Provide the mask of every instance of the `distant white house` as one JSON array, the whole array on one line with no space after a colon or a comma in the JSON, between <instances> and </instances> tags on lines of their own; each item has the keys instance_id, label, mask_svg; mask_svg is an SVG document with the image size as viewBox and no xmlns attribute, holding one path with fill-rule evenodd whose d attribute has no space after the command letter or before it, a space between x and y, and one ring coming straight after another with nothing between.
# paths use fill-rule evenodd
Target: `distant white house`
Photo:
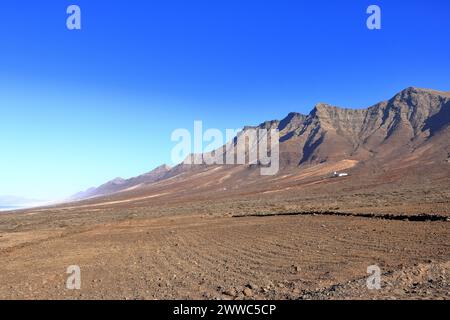
<instances>
[{"instance_id":1,"label":"distant white house","mask_svg":"<svg viewBox=\"0 0 450 320\"><path fill-rule=\"evenodd\" d=\"M346 177L350 175L347 173L339 173L335 171L333 174L334 179L335 178L340 177Z\"/></svg>"}]
</instances>

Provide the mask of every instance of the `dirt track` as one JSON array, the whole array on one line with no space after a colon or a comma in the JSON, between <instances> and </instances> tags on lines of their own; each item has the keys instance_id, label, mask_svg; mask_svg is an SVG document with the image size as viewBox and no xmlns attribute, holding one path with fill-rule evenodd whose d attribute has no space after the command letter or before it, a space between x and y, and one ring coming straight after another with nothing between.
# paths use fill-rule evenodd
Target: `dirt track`
<instances>
[{"instance_id":1,"label":"dirt track","mask_svg":"<svg viewBox=\"0 0 450 320\"><path fill-rule=\"evenodd\" d=\"M449 222L424 222L396 221L355 217L315 216L233 217L181 216L146 218L126 218L97 225L89 225L67 228L39 227L0 233L0 299L63 299L67 298L88 299L266 299L378 298L419 298L424 291L428 298L450 298L448 280L450 253L450 241ZM367 290L365 286L366 270L369 265L378 265L385 274L384 290L375 292ZM80 292L65 289L66 268L70 265L81 266L82 286ZM417 268L424 277L409 281L390 281L395 274L406 268ZM424 272L430 268L437 271L431 283Z\"/></svg>"}]
</instances>

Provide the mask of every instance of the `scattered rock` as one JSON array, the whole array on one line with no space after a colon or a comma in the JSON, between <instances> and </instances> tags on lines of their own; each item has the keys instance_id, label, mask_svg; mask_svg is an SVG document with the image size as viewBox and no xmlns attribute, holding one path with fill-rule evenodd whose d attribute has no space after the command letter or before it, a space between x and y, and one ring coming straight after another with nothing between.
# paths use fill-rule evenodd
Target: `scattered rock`
<instances>
[{"instance_id":1,"label":"scattered rock","mask_svg":"<svg viewBox=\"0 0 450 320\"><path fill-rule=\"evenodd\" d=\"M243 290L243 294L247 297L251 297L253 295L253 291L249 288L247 287Z\"/></svg>"},{"instance_id":2,"label":"scattered rock","mask_svg":"<svg viewBox=\"0 0 450 320\"><path fill-rule=\"evenodd\" d=\"M228 296L235 297L237 294L236 290L233 288L225 290L224 289L223 294L224 294Z\"/></svg>"},{"instance_id":3,"label":"scattered rock","mask_svg":"<svg viewBox=\"0 0 450 320\"><path fill-rule=\"evenodd\" d=\"M301 271L301 267L300 267L296 265L292 265L291 268L292 266L292 271L293 273L297 273Z\"/></svg>"},{"instance_id":4,"label":"scattered rock","mask_svg":"<svg viewBox=\"0 0 450 320\"><path fill-rule=\"evenodd\" d=\"M251 289L254 290L258 290L259 288L258 286L253 283L248 283L246 286L246 287Z\"/></svg>"}]
</instances>

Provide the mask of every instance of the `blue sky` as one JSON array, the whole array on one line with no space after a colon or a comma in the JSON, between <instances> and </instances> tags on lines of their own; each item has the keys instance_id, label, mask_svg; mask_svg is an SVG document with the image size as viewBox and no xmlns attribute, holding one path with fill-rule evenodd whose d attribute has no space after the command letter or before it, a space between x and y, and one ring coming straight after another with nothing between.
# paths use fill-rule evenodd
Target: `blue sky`
<instances>
[{"instance_id":1,"label":"blue sky","mask_svg":"<svg viewBox=\"0 0 450 320\"><path fill-rule=\"evenodd\" d=\"M60 198L118 176L129 177L148 171L162 163L170 163L170 152L175 143L170 141L170 133L177 128L192 128L194 120L202 120L205 126L224 130L284 117L290 111L308 113L317 101L355 108L365 107L388 98L407 86L427 87L450 91L450 4L449 0L409 1L302 1L298 0L248 1L223 0L209 1L109 1L103 0L37 1L5 0L0 3L0 193L47 199ZM66 27L66 8L73 3L82 9L82 31L69 31ZM382 8L382 30L371 31L366 28L366 8L373 3Z\"/></svg>"}]
</instances>

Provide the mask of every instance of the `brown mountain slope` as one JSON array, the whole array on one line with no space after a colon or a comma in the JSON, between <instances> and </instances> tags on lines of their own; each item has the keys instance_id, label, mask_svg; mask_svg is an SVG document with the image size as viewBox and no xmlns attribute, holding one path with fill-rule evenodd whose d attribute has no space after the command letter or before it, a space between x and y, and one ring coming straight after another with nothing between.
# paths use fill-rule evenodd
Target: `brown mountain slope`
<instances>
[{"instance_id":1,"label":"brown mountain slope","mask_svg":"<svg viewBox=\"0 0 450 320\"><path fill-rule=\"evenodd\" d=\"M446 94L422 89L408 88L388 101L380 103L367 109L354 110L335 107L325 104L318 104L307 118L295 136L291 138L296 140L299 164L308 163L318 163L326 161L337 161L345 159L367 160L373 157L385 158L411 152L425 143L429 142L434 135L438 135L450 124L450 97Z\"/></svg>"},{"instance_id":2,"label":"brown mountain slope","mask_svg":"<svg viewBox=\"0 0 450 320\"><path fill-rule=\"evenodd\" d=\"M97 188L91 188L85 191L76 194L72 196L69 200L79 200L93 198L106 195L113 194L115 193L145 186L146 184L150 184L169 177L170 175L170 167L166 165L162 165L149 172L139 176L132 178L128 179L116 178L102 185Z\"/></svg>"},{"instance_id":3,"label":"brown mountain slope","mask_svg":"<svg viewBox=\"0 0 450 320\"><path fill-rule=\"evenodd\" d=\"M114 198L118 201L133 198L142 200L160 198L201 199L209 197L244 196L248 194L259 194L273 190L287 192L306 186L311 190L319 189L319 193L330 192L329 186L335 183L327 180L332 172L345 170L354 175L349 178L354 189L375 185L405 181L416 183L425 179L430 183L435 180L447 182L450 177L449 165L450 149L450 94L427 89L407 88L390 99L366 109L345 109L323 104L317 104L308 116L292 112L284 119L265 122L256 127L245 127L243 132L252 128L276 128L280 130L280 172L275 176L262 177L257 166L239 165L214 166L181 164L169 170L164 169L156 180L148 179L142 182L142 176L124 181L114 181L97 189L97 195L108 195L120 191ZM235 142L215 151L225 155L229 150L237 147ZM427 175L422 174L426 169Z\"/></svg>"},{"instance_id":4,"label":"brown mountain slope","mask_svg":"<svg viewBox=\"0 0 450 320\"><path fill-rule=\"evenodd\" d=\"M432 141L434 137L442 134L450 122L450 97L448 93L410 87L402 91L391 99L377 104L367 109L349 109L336 107L323 103L317 104L308 116L292 113L281 121L268 121L256 127L245 127L241 135L248 130L256 128L270 129L277 128L280 132L280 164L281 168L301 166L307 164L317 164L325 162L334 162L349 159L354 159L360 161L375 158L391 159L413 151L424 144ZM236 138L233 147L229 145L214 151L226 155L232 147L239 149ZM441 150L440 159L446 154Z\"/></svg>"}]
</instances>

